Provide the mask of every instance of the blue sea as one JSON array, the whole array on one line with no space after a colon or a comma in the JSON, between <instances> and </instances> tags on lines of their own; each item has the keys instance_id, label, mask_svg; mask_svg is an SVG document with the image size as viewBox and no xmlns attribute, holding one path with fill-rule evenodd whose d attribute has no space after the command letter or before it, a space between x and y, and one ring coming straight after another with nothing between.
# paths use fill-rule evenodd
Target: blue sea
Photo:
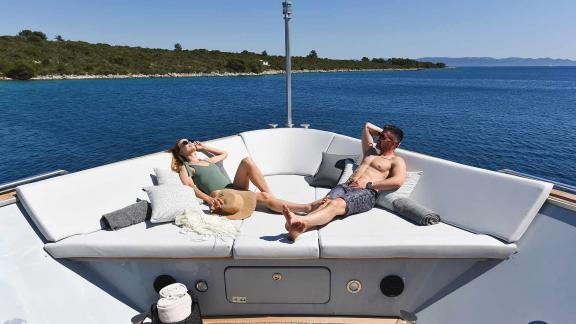
<instances>
[{"instance_id":1,"label":"blue sea","mask_svg":"<svg viewBox=\"0 0 576 324\"><path fill-rule=\"evenodd\" d=\"M510 169L576 186L576 67L501 67L497 68L463 68L436 70L293 74L293 118L295 124L308 123L314 128L359 137L362 126L367 120L377 124L395 123L406 131L403 148L491 170ZM177 138L185 137L204 140L267 127L271 123L285 124L285 78L279 74L274 76L52 81L0 81L0 183L6 182L57 169L75 171L168 149Z\"/></svg>"}]
</instances>

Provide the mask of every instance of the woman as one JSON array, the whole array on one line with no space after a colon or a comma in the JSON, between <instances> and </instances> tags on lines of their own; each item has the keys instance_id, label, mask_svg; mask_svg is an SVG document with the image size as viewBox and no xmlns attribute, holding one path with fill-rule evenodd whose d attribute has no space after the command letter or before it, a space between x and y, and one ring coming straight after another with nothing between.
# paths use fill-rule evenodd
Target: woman
<instances>
[{"instance_id":1,"label":"woman","mask_svg":"<svg viewBox=\"0 0 576 324\"><path fill-rule=\"evenodd\" d=\"M224 160L228 155L225 151L210 147L200 142L187 139L179 139L170 151L173 156L172 169L178 173L183 184L193 188L197 197L205 201L212 209L217 210L222 206L223 202L215 192L226 188L241 190L248 190L251 181L261 192L255 192L257 204L267 207L276 212L281 213L283 204L296 212L310 212L312 207L310 204L297 204L279 200L273 196L261 172L252 159L248 157L242 160L231 183L227 177L216 164ZM212 156L201 160L197 155L198 150Z\"/></svg>"}]
</instances>

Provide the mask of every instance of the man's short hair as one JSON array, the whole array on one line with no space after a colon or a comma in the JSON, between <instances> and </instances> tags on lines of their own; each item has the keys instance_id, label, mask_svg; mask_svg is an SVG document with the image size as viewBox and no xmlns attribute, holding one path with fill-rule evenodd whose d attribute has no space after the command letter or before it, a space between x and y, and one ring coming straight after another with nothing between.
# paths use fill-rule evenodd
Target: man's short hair
<instances>
[{"instance_id":1,"label":"man's short hair","mask_svg":"<svg viewBox=\"0 0 576 324\"><path fill-rule=\"evenodd\" d=\"M397 143L401 143L404 135L402 129L394 125L384 125L383 128L383 133L385 132L389 132Z\"/></svg>"}]
</instances>

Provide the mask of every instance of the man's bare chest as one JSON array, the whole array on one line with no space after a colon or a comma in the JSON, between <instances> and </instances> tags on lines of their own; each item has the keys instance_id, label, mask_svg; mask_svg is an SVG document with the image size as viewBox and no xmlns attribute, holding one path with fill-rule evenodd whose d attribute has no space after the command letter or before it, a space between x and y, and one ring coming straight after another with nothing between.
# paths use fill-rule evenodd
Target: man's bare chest
<instances>
[{"instance_id":1,"label":"man's bare chest","mask_svg":"<svg viewBox=\"0 0 576 324\"><path fill-rule=\"evenodd\" d=\"M370 164L370 168L371 168L381 173L385 173L390 171L392 164L390 160L382 158L378 158L373 160Z\"/></svg>"}]
</instances>

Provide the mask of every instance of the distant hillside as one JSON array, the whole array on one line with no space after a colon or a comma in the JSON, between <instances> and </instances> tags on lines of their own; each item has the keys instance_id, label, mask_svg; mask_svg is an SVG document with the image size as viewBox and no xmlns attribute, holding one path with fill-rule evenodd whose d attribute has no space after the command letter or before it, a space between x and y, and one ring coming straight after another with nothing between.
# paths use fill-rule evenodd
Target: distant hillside
<instances>
[{"instance_id":1,"label":"distant hillside","mask_svg":"<svg viewBox=\"0 0 576 324\"><path fill-rule=\"evenodd\" d=\"M436 63L437 62L442 62L451 67L493 67L516 66L576 66L576 61L565 59L539 58L518 58L514 57L499 59L488 57L463 57L459 58L443 57L423 57L416 60Z\"/></svg>"},{"instance_id":2,"label":"distant hillside","mask_svg":"<svg viewBox=\"0 0 576 324\"><path fill-rule=\"evenodd\" d=\"M43 32L24 30L17 36L0 36L0 76L18 79L28 79L33 76L54 75L124 75L137 74L152 75L174 73L260 73L271 70L284 70L285 60L283 56L268 55L265 51L259 54L246 51L239 53L232 53L203 49L185 50L177 43L174 50L121 46L113 46L106 44L92 44L80 41L67 41L58 35L54 41L48 40ZM388 69L441 68L444 64L434 64L408 59L363 58L358 60L335 60L321 57L313 49L307 57L293 57L292 64L294 70L353 70Z\"/></svg>"}]
</instances>

